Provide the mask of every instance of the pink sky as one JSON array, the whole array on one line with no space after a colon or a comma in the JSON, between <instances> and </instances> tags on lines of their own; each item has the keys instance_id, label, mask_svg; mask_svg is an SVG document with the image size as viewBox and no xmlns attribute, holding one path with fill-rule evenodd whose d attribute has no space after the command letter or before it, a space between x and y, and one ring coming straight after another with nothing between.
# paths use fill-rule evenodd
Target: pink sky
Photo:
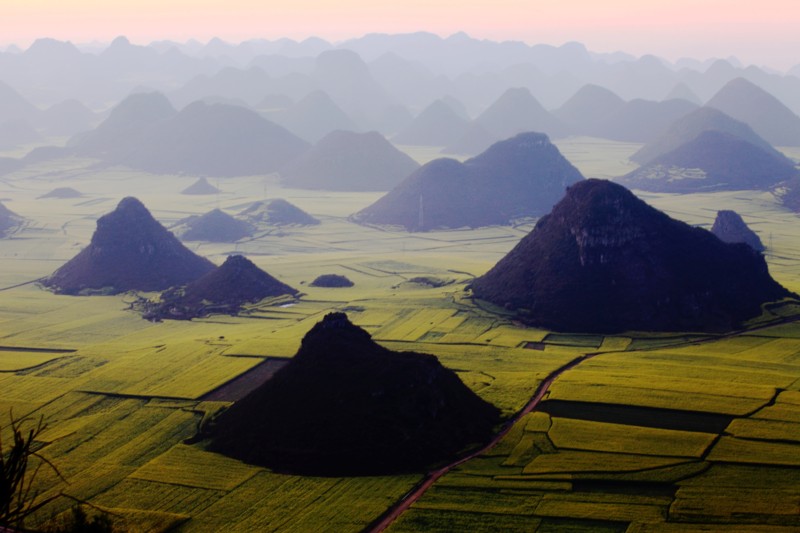
<instances>
[{"instance_id":1,"label":"pink sky","mask_svg":"<svg viewBox=\"0 0 800 533\"><path fill-rule=\"evenodd\" d=\"M205 0L0 0L0 43L27 46L34 38L46 36L76 42L107 41L124 34L133 42L144 44L157 39L187 40L193 37L204 42L216 35L231 43L252 38L303 38L315 35L335 41L372 32L398 33L425 30L445 36L463 30L475 37L559 45L568 41L582 41L593 51L606 52L621 50L638 55L651 53L673 60L683 56L702 58L736 56L747 63L784 68L800 63L800 5L794 0L460 0L456 1L414 0Z\"/></svg>"}]
</instances>

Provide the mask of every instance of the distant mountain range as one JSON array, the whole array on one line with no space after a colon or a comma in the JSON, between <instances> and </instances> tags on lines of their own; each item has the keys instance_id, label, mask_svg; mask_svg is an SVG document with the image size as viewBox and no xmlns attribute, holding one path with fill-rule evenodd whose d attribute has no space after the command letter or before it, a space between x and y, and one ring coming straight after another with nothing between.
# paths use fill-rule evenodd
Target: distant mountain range
<instances>
[{"instance_id":1,"label":"distant mountain range","mask_svg":"<svg viewBox=\"0 0 800 533\"><path fill-rule=\"evenodd\" d=\"M0 53L1 80L15 88L30 101L43 108L74 98L94 109L104 109L136 90L149 89L175 94L175 102L179 107L206 96L234 92L251 106L271 93L295 94L294 101L315 90L325 90L349 114L349 107L365 107L363 115L355 120L369 119L370 107L390 101L402 104L416 112L435 99L449 94L461 100L473 116L478 114L510 87L527 87L546 109L556 109L583 85L590 83L605 87L627 100L639 99L659 101L676 97L703 104L729 81L741 76L774 95L796 113L800 113L800 65L783 74L754 66L741 66L735 59L707 61L685 59L673 64L653 56L635 57L625 53L595 54L576 41L559 46L473 39L462 32L446 38L423 32L397 35L373 34L335 44L314 37L298 43L289 39L247 41L233 45L216 38L204 44L194 41L183 43L161 41L145 46L134 45L122 36L106 47L79 48L71 43L42 38L23 51L15 49ZM341 79L350 77L354 84L346 91ZM320 62L337 66L329 71Z\"/></svg>"}]
</instances>

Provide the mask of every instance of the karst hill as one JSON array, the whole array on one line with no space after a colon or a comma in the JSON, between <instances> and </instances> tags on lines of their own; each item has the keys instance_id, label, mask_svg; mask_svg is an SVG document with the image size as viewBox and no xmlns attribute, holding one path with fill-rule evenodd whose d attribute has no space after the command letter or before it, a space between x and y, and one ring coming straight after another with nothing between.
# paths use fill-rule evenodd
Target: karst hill
<instances>
[{"instance_id":1,"label":"karst hill","mask_svg":"<svg viewBox=\"0 0 800 533\"><path fill-rule=\"evenodd\" d=\"M495 144L481 154L463 163L447 158L434 160L418 169L385 196L351 217L359 223L400 226L409 231L425 231L442 228L476 227L507 224L519 218L540 216L548 211L561 197L567 186L584 178L579 171L567 161L545 135L540 133L524 133Z\"/></svg>"},{"instance_id":2,"label":"karst hill","mask_svg":"<svg viewBox=\"0 0 800 533\"><path fill-rule=\"evenodd\" d=\"M174 286L183 285L198 278L214 269L213 263L191 252L179 240L154 218L144 205L136 198L127 197L120 202L114 211L99 218L89 245L42 282L46 286L61 294L75 294L96 292L117 293L130 290L159 291Z\"/></svg>"},{"instance_id":3,"label":"karst hill","mask_svg":"<svg viewBox=\"0 0 800 533\"><path fill-rule=\"evenodd\" d=\"M620 185L607 181L591 179L573 185L551 213L539 220L533 231L487 273L473 281L472 288L475 297L518 311L520 318L528 323L561 331L586 332L655 331L729 331L761 313L761 304L790 296L789 292L771 278L762 255L746 245L724 243L710 232L678 221L651 207Z\"/></svg>"},{"instance_id":4,"label":"karst hill","mask_svg":"<svg viewBox=\"0 0 800 533\"><path fill-rule=\"evenodd\" d=\"M433 463L451 458L468 446L487 440L499 419L498 410L467 388L453 371L444 368L434 356L415 352L394 352L376 344L365 330L351 323L344 313L329 313L306 334L295 357L271 379L221 414L213 423L211 449L250 463L267 466L278 471L330 475L383 474L422 470Z\"/></svg>"}]
</instances>

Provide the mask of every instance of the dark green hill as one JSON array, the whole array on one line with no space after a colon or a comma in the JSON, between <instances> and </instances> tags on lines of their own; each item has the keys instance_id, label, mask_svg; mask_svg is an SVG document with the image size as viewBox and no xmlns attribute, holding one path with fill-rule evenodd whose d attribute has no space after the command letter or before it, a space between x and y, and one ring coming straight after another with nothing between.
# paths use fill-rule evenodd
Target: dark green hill
<instances>
[{"instance_id":1,"label":"dark green hill","mask_svg":"<svg viewBox=\"0 0 800 533\"><path fill-rule=\"evenodd\" d=\"M737 78L732 80L723 87L708 101L706 105L720 110L734 118L750 125L756 133L774 146L800 146L800 118L781 102L772 95L753 83L743 78Z\"/></svg>"},{"instance_id":2,"label":"dark green hill","mask_svg":"<svg viewBox=\"0 0 800 533\"><path fill-rule=\"evenodd\" d=\"M673 219L643 202L622 186L611 182L591 179L574 184L549 214L538 221L533 231L487 273L473 281L472 290L476 297L519 312L519 317L527 323L560 331L611 333L625 331L728 331L761 313L761 304L787 297L791 294L771 278L762 255L746 245L724 243L708 231Z\"/></svg>"},{"instance_id":3,"label":"dark green hill","mask_svg":"<svg viewBox=\"0 0 800 533\"><path fill-rule=\"evenodd\" d=\"M707 130L688 142L619 179L620 183L633 188L657 192L681 192L723 190L768 189L778 183L797 175L797 169L784 157L764 150L738 137L717 131Z\"/></svg>"},{"instance_id":4,"label":"dark green hill","mask_svg":"<svg viewBox=\"0 0 800 533\"><path fill-rule=\"evenodd\" d=\"M514 219L539 216L547 212L562 195L567 186L583 178L579 171L566 160L543 133L524 133L507 140L496 143L480 155L463 163L450 159L434 160L417 170L391 191L371 205L351 217L358 223L400 226L409 231L425 231L438 228L476 227L511 223Z\"/></svg>"},{"instance_id":5,"label":"dark green hill","mask_svg":"<svg viewBox=\"0 0 800 533\"><path fill-rule=\"evenodd\" d=\"M298 291L276 279L259 268L248 259L240 255L229 255L223 264L182 288L169 289L162 294L159 302L147 308L144 313L146 319L190 319L217 313L236 314L244 303L256 303L264 298L285 295L296 295Z\"/></svg>"},{"instance_id":6,"label":"dark green hill","mask_svg":"<svg viewBox=\"0 0 800 533\"><path fill-rule=\"evenodd\" d=\"M443 367L435 356L413 352L393 352L375 343L366 331L352 324L344 313L329 313L306 334L295 357L271 379L217 417L212 425L210 449L250 463L266 466L276 471L328 475L367 475L419 471L434 463L452 458L467 447L487 440L500 417L497 409L481 399L460 381L454 372Z\"/></svg>"},{"instance_id":7,"label":"dark green hill","mask_svg":"<svg viewBox=\"0 0 800 533\"><path fill-rule=\"evenodd\" d=\"M717 131L735 136L779 157L784 157L766 141L757 134L745 123L737 120L714 108L708 107L701 107L673 122L661 135L638 150L630 159L641 164L647 163L671 151L692 140L705 131Z\"/></svg>"},{"instance_id":8,"label":"dark green hill","mask_svg":"<svg viewBox=\"0 0 800 533\"><path fill-rule=\"evenodd\" d=\"M188 283L211 271L214 267L213 263L191 252L171 233L152 217L150 213L137 198L127 197L122 200L114 211L99 218L90 244L41 283L58 293L75 295L85 292L121 293L129 290L158 291Z\"/></svg>"},{"instance_id":9,"label":"dark green hill","mask_svg":"<svg viewBox=\"0 0 800 533\"><path fill-rule=\"evenodd\" d=\"M344 131L335 131L330 133L304 154L281 169L280 173L285 186L295 188L347 191L388 191L420 166L413 159L396 148L377 132L359 133Z\"/></svg>"},{"instance_id":10,"label":"dark green hill","mask_svg":"<svg viewBox=\"0 0 800 533\"><path fill-rule=\"evenodd\" d=\"M350 279L345 276L336 274L323 274L314 279L310 285L314 287L337 288L351 287L355 285Z\"/></svg>"}]
</instances>

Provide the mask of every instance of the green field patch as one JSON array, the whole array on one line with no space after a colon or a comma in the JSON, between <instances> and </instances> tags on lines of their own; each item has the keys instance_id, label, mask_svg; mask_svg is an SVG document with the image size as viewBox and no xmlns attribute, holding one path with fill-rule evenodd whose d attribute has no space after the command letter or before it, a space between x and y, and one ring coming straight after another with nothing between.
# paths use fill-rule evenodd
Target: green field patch
<instances>
[{"instance_id":1,"label":"green field patch","mask_svg":"<svg viewBox=\"0 0 800 533\"><path fill-rule=\"evenodd\" d=\"M602 520L628 522L636 520L654 522L665 519L667 507L673 500L669 497L646 497L631 495L576 493L545 494L535 511L536 516L545 517L555 517Z\"/></svg>"},{"instance_id":2,"label":"green field patch","mask_svg":"<svg viewBox=\"0 0 800 533\"><path fill-rule=\"evenodd\" d=\"M455 531L481 533L493 533L501 531L537 531L541 520L527 516L511 514L500 515L482 512L478 509L471 511L453 511L413 507L404 513L390 527L389 531L400 533L413 532L450 533Z\"/></svg>"},{"instance_id":3,"label":"green field patch","mask_svg":"<svg viewBox=\"0 0 800 533\"><path fill-rule=\"evenodd\" d=\"M578 402L553 399L549 399L540 403L537 409L554 417L577 419L637 426L686 431L694 431L708 433L722 433L730 423L732 417L713 413L650 408L613 403Z\"/></svg>"},{"instance_id":4,"label":"green field patch","mask_svg":"<svg viewBox=\"0 0 800 533\"><path fill-rule=\"evenodd\" d=\"M629 337L605 336L599 350L604 351L622 351L627 350L633 340Z\"/></svg>"},{"instance_id":5,"label":"green field patch","mask_svg":"<svg viewBox=\"0 0 800 533\"><path fill-rule=\"evenodd\" d=\"M208 452L193 446L178 444L149 462L131 474L130 478L148 481L167 482L179 485L208 489L230 491L255 475L260 469L226 457L222 455Z\"/></svg>"},{"instance_id":6,"label":"green field patch","mask_svg":"<svg viewBox=\"0 0 800 533\"><path fill-rule=\"evenodd\" d=\"M510 466L524 466L534 459L533 458L543 453L550 454L556 451L554 446L548 437L546 433L525 432L520 439L503 464Z\"/></svg>"},{"instance_id":7,"label":"green field patch","mask_svg":"<svg viewBox=\"0 0 800 533\"><path fill-rule=\"evenodd\" d=\"M483 513L502 514L533 515L542 495L538 492L528 492L523 491L515 493L494 491L487 494L485 490L434 485L414 504L413 508L458 511L471 511L478 508Z\"/></svg>"},{"instance_id":8,"label":"green field patch","mask_svg":"<svg viewBox=\"0 0 800 533\"><path fill-rule=\"evenodd\" d=\"M707 533L721 530L718 526L708 524L686 523L641 523L637 522L630 525L625 533ZM724 525L724 533L796 533L796 529L791 527L750 524L746 525L728 524Z\"/></svg>"},{"instance_id":9,"label":"green field patch","mask_svg":"<svg viewBox=\"0 0 800 533\"><path fill-rule=\"evenodd\" d=\"M549 335L549 331L533 328L523 328L506 325L499 325L486 332L475 339L476 342L485 343L490 343L496 345L511 347L519 347L530 342L541 342Z\"/></svg>"},{"instance_id":10,"label":"green field patch","mask_svg":"<svg viewBox=\"0 0 800 533\"><path fill-rule=\"evenodd\" d=\"M671 346L700 341L709 337L702 335L656 335L652 336L640 337L633 336L628 348L629 351L652 350L660 348L666 348Z\"/></svg>"},{"instance_id":11,"label":"green field patch","mask_svg":"<svg viewBox=\"0 0 800 533\"><path fill-rule=\"evenodd\" d=\"M607 384L595 384L585 381L568 381L559 379L550 390L548 398L575 401L601 403L617 403L635 406L705 412L736 416L744 416L766 405L774 392L770 389L760 388L754 393L752 388L747 390L751 395L760 394L761 398L744 397L710 394L694 391L654 388L643 386L632 387ZM692 383L689 389L702 389L701 384ZM713 391L713 383L706 383ZM632 376L631 381L636 381Z\"/></svg>"},{"instance_id":12,"label":"green field patch","mask_svg":"<svg viewBox=\"0 0 800 533\"><path fill-rule=\"evenodd\" d=\"M486 489L491 491L502 490L520 490L536 492L559 491L567 491L572 489L572 483L567 481L551 480L545 480L523 475L483 476L460 472L451 472L436 482L437 486L444 487L479 489Z\"/></svg>"},{"instance_id":13,"label":"green field patch","mask_svg":"<svg viewBox=\"0 0 800 533\"><path fill-rule=\"evenodd\" d=\"M569 450L563 450L556 453L539 455L522 470L525 475L573 473L605 473L632 472L665 468L683 464L687 464L687 460L673 457L662 457L650 455L615 453Z\"/></svg>"},{"instance_id":14,"label":"green field patch","mask_svg":"<svg viewBox=\"0 0 800 533\"><path fill-rule=\"evenodd\" d=\"M96 497L92 502L102 507L118 507L141 510L183 514L192 516L211 505L225 494L221 491L131 478L127 478Z\"/></svg>"},{"instance_id":15,"label":"green field patch","mask_svg":"<svg viewBox=\"0 0 800 533\"><path fill-rule=\"evenodd\" d=\"M561 449L572 449L594 451L604 451L636 455L670 456L677 457L700 457L715 438L715 435L703 433L658 429L561 418L553 418L553 424L548 434L555 446Z\"/></svg>"},{"instance_id":16,"label":"green field patch","mask_svg":"<svg viewBox=\"0 0 800 533\"><path fill-rule=\"evenodd\" d=\"M752 524L767 524L800 527L800 514L797 510L797 500L800 495L800 489L796 487L792 489L764 489L754 490L746 486L730 487L724 490L714 487L703 488L689 487L679 489L669 511L670 521Z\"/></svg>"},{"instance_id":17,"label":"green field patch","mask_svg":"<svg viewBox=\"0 0 800 533\"><path fill-rule=\"evenodd\" d=\"M721 461L739 463L785 465L800 467L800 442L789 443L747 439L723 436L707 456L710 461Z\"/></svg>"},{"instance_id":18,"label":"green field patch","mask_svg":"<svg viewBox=\"0 0 800 533\"><path fill-rule=\"evenodd\" d=\"M67 357L63 354L49 352L25 351L8 350L4 349L0 351L0 372L14 372L38 367L52 361Z\"/></svg>"},{"instance_id":19,"label":"green field patch","mask_svg":"<svg viewBox=\"0 0 800 533\"><path fill-rule=\"evenodd\" d=\"M195 531L323 531L361 531L404 493L408 491L419 478L418 476L364 477L346 479L287 476L262 471L204 511L196 515L189 529Z\"/></svg>"},{"instance_id":20,"label":"green field patch","mask_svg":"<svg viewBox=\"0 0 800 533\"><path fill-rule=\"evenodd\" d=\"M544 342L548 344L570 346L589 349L598 349L604 341L604 337L596 335L578 335L576 334L570 335L555 333L550 333L544 338Z\"/></svg>"},{"instance_id":21,"label":"green field patch","mask_svg":"<svg viewBox=\"0 0 800 533\"><path fill-rule=\"evenodd\" d=\"M189 520L190 515L121 508L110 508L94 509L90 507L84 506L84 511L90 520L101 513L105 514L111 521L115 530L131 533L164 533L175 530L182 524ZM72 509L64 511L52 520L44 524L45 528L56 527L60 524L67 523L72 515Z\"/></svg>"},{"instance_id":22,"label":"green field patch","mask_svg":"<svg viewBox=\"0 0 800 533\"><path fill-rule=\"evenodd\" d=\"M713 464L703 475L686 479L679 482L681 487L704 487L709 488L716 487L723 491L731 488L742 487L754 490L769 489L788 489L800 487L800 469L789 466L761 465L755 465L728 463Z\"/></svg>"},{"instance_id":23,"label":"green field patch","mask_svg":"<svg viewBox=\"0 0 800 533\"><path fill-rule=\"evenodd\" d=\"M590 519L586 520L574 518L542 518L540 524L536 530L536 533L626 533L628 523L625 522L617 522L603 519L595 520Z\"/></svg>"},{"instance_id":24,"label":"green field patch","mask_svg":"<svg viewBox=\"0 0 800 533\"><path fill-rule=\"evenodd\" d=\"M800 423L777 420L767 420L751 418L733 420L727 429L727 433L738 438L768 440L800 443ZM800 418L800 409L796 409L798 416Z\"/></svg>"}]
</instances>

